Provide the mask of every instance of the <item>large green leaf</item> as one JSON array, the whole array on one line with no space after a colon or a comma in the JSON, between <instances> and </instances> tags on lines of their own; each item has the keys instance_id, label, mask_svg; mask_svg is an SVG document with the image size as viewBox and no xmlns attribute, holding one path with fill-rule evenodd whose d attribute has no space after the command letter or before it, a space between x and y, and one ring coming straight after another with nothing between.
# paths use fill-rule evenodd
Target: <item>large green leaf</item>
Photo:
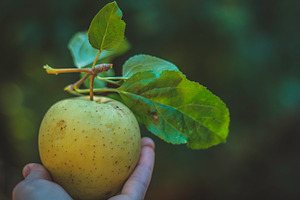
<instances>
[{"instance_id":1,"label":"large green leaf","mask_svg":"<svg viewBox=\"0 0 300 200\"><path fill-rule=\"evenodd\" d=\"M87 32L78 32L73 36L69 42L68 47L72 55L74 64L76 67L81 68L89 66L93 63L95 59L98 52L98 50L94 49L90 44L88 40L88 36ZM100 55L97 63L111 62L112 59L126 52L130 49L130 45L128 41L124 38L120 45L110 50L103 50Z\"/></svg>"},{"instance_id":2,"label":"large green leaf","mask_svg":"<svg viewBox=\"0 0 300 200\"><path fill-rule=\"evenodd\" d=\"M147 55L136 55L127 60L123 66L122 71L123 69L123 76L125 77L129 77L136 73L143 71L151 71L156 75L154 76L159 77L163 71L167 70L172 71L179 71L177 67L173 64L169 62L159 58L153 56Z\"/></svg>"},{"instance_id":3,"label":"large green leaf","mask_svg":"<svg viewBox=\"0 0 300 200\"><path fill-rule=\"evenodd\" d=\"M124 37L125 29L125 22L121 20L122 16L122 12L115 1L104 6L97 14L93 19L90 25L88 32L88 36L90 44L96 49L101 50L107 50L112 49L116 47L120 44Z\"/></svg>"},{"instance_id":4,"label":"large green leaf","mask_svg":"<svg viewBox=\"0 0 300 200\"><path fill-rule=\"evenodd\" d=\"M135 114L139 121L145 124L149 131L166 141L174 144L187 143L188 147L195 149L203 149L226 141L229 123L229 112L226 106L222 101L203 86L195 82L189 81L181 72L164 70L159 77L152 71L142 71L134 74L127 80L123 84L118 90L120 95L126 104Z\"/></svg>"}]
</instances>

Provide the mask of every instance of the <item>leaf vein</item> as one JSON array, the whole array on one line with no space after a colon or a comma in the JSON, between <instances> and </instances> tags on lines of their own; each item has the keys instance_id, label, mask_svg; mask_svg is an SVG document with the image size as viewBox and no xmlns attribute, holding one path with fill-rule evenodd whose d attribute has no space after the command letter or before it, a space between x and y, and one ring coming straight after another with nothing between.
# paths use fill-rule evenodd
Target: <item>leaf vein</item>
<instances>
[{"instance_id":1,"label":"leaf vein","mask_svg":"<svg viewBox=\"0 0 300 200\"><path fill-rule=\"evenodd\" d=\"M116 4L114 4L110 14L109 17L108 21L107 22L105 31L102 41L101 45L99 50L102 51L104 43L107 33L108 27L112 17L112 14L115 8Z\"/></svg>"}]
</instances>

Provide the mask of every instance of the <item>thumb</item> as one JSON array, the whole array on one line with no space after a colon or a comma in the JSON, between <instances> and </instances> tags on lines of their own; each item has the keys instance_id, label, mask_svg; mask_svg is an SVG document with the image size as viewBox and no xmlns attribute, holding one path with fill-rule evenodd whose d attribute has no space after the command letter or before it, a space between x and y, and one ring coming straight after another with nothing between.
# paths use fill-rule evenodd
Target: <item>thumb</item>
<instances>
[{"instance_id":1,"label":"thumb","mask_svg":"<svg viewBox=\"0 0 300 200\"><path fill-rule=\"evenodd\" d=\"M31 164L27 164L23 169L23 174L24 178L28 180L29 179L43 179L47 180L52 181L51 175L49 173L46 169L46 168L39 164L35 163L29 163Z\"/></svg>"}]
</instances>

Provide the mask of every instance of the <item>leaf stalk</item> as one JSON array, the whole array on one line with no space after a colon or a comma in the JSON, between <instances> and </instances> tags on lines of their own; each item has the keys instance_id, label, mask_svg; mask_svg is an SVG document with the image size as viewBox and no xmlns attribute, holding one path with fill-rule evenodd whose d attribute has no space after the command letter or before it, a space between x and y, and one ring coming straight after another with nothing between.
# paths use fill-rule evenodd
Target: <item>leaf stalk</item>
<instances>
[{"instance_id":1,"label":"leaf stalk","mask_svg":"<svg viewBox=\"0 0 300 200\"><path fill-rule=\"evenodd\" d=\"M97 88L93 89L93 92L98 93L114 92L120 93L119 92L119 90L118 89L110 88ZM90 91L90 89L82 89L74 88L74 90L78 93L82 94L85 93L89 93Z\"/></svg>"}]
</instances>

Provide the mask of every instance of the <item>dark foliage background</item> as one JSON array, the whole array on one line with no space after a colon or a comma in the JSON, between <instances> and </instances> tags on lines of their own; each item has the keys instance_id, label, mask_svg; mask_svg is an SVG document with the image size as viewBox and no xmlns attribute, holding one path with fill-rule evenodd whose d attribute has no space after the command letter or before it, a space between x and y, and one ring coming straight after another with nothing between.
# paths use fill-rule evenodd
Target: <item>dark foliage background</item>
<instances>
[{"instance_id":1,"label":"dark foliage background","mask_svg":"<svg viewBox=\"0 0 300 200\"><path fill-rule=\"evenodd\" d=\"M124 13L124 19L127 24L126 34L133 47L128 53L114 60L114 67L118 75L125 60L134 54L143 53L158 56L174 63L192 80L197 81L206 86L225 101L231 112L230 132L227 143L205 150L196 151L188 149L184 146L174 146L164 143L144 130L142 134L152 137L156 143L156 163L152 182L146 198L158 200L209 199L300 199L300 127L300 61L299 16L300 0L247 0L243 1L231 0L129 0L117 2ZM22 179L21 172L23 166L29 162L39 162L37 139L39 125L46 110L56 101L71 96L63 91L64 86L77 80L78 76L74 74L54 76L46 74L42 67L45 63L57 67L72 67L72 59L67 49L68 40L76 32L86 30L92 18L107 1L83 0L62 1L58 0L4 0L0 2L1 42L0 48L1 66L0 105L1 109L0 160L0 200L11 199L11 192L16 183Z\"/></svg>"}]
</instances>

